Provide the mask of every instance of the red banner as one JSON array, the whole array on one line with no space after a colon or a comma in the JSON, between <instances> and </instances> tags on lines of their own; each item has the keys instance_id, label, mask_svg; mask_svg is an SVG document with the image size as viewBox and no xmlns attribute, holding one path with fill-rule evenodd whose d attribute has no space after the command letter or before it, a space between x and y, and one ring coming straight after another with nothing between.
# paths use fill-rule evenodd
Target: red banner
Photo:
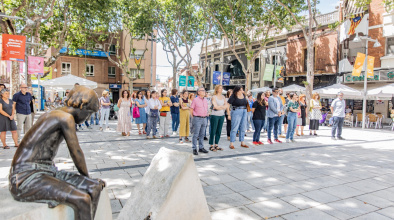
<instances>
[{"instance_id":1,"label":"red banner","mask_svg":"<svg viewBox=\"0 0 394 220\"><path fill-rule=\"evenodd\" d=\"M2 34L2 49L1 60L6 60L24 62L25 58L25 50L26 36Z\"/></svg>"}]
</instances>

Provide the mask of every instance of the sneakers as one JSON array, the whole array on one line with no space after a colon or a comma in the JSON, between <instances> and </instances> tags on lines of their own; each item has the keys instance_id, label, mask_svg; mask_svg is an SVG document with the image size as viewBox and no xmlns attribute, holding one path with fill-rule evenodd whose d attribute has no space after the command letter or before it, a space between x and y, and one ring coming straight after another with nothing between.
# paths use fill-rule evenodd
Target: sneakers
<instances>
[{"instance_id":1,"label":"sneakers","mask_svg":"<svg viewBox=\"0 0 394 220\"><path fill-rule=\"evenodd\" d=\"M103 131L103 128L101 127L98 129L101 131Z\"/></svg>"},{"instance_id":2,"label":"sneakers","mask_svg":"<svg viewBox=\"0 0 394 220\"><path fill-rule=\"evenodd\" d=\"M256 142L260 145L265 145L260 141Z\"/></svg>"},{"instance_id":3,"label":"sneakers","mask_svg":"<svg viewBox=\"0 0 394 220\"><path fill-rule=\"evenodd\" d=\"M282 143L283 142L278 139L273 140L278 143Z\"/></svg>"},{"instance_id":4,"label":"sneakers","mask_svg":"<svg viewBox=\"0 0 394 220\"><path fill-rule=\"evenodd\" d=\"M273 144L274 143L270 140L272 139L268 139L267 141L269 144Z\"/></svg>"},{"instance_id":5,"label":"sneakers","mask_svg":"<svg viewBox=\"0 0 394 220\"><path fill-rule=\"evenodd\" d=\"M295 143L297 142L293 139L289 140L293 143Z\"/></svg>"},{"instance_id":6,"label":"sneakers","mask_svg":"<svg viewBox=\"0 0 394 220\"><path fill-rule=\"evenodd\" d=\"M332 140L336 140L336 138L335 137L331 137Z\"/></svg>"},{"instance_id":7,"label":"sneakers","mask_svg":"<svg viewBox=\"0 0 394 220\"><path fill-rule=\"evenodd\" d=\"M251 142L255 145L259 145L259 143L255 141Z\"/></svg>"},{"instance_id":8,"label":"sneakers","mask_svg":"<svg viewBox=\"0 0 394 220\"><path fill-rule=\"evenodd\" d=\"M282 134L283 135L278 136L281 138L286 138L286 136Z\"/></svg>"},{"instance_id":9,"label":"sneakers","mask_svg":"<svg viewBox=\"0 0 394 220\"><path fill-rule=\"evenodd\" d=\"M289 143L291 141L288 139L286 139L286 143Z\"/></svg>"},{"instance_id":10,"label":"sneakers","mask_svg":"<svg viewBox=\"0 0 394 220\"><path fill-rule=\"evenodd\" d=\"M339 137L336 139L341 140L346 140L342 137Z\"/></svg>"}]
</instances>

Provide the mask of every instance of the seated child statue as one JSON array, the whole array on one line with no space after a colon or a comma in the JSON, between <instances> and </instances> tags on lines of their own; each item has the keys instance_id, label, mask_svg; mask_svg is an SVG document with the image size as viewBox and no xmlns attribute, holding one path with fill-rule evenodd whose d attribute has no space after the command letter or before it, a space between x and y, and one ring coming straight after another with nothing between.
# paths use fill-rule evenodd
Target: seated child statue
<instances>
[{"instance_id":1,"label":"seated child statue","mask_svg":"<svg viewBox=\"0 0 394 220\"><path fill-rule=\"evenodd\" d=\"M98 111L99 107L98 98L96 94L92 89L82 86L75 86L70 92L68 96L65 100L65 106L43 114L26 134L23 138L14 156L11 166L9 178L9 189L15 200L25 202L32 202L47 203L51 209L59 204L65 204L71 206L74 210L75 219L80 220L90 220L94 218L100 194L105 184L101 179L90 179L83 152L79 144L76 132L75 124L79 124L83 122L93 113ZM66 143L71 157L79 173L63 171L59 171L55 165L54 160L59 148L60 144L64 139Z\"/></svg>"}]
</instances>

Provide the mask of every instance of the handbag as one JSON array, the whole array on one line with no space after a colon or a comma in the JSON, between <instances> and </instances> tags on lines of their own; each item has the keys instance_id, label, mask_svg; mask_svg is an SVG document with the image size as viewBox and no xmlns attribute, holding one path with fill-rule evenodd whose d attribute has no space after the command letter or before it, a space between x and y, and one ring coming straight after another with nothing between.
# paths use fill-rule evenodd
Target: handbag
<instances>
[{"instance_id":1,"label":"handbag","mask_svg":"<svg viewBox=\"0 0 394 220\"><path fill-rule=\"evenodd\" d=\"M133 118L139 118L140 116L139 108L137 106L133 108Z\"/></svg>"},{"instance_id":2,"label":"handbag","mask_svg":"<svg viewBox=\"0 0 394 220\"><path fill-rule=\"evenodd\" d=\"M167 116L167 112L160 112L160 116L165 117Z\"/></svg>"}]
</instances>

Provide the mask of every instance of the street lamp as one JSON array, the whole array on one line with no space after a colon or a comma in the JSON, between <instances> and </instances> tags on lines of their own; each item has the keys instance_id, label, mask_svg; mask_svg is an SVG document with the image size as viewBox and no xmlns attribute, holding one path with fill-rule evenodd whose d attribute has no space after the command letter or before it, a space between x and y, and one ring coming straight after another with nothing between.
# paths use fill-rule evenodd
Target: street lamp
<instances>
[{"instance_id":1,"label":"street lamp","mask_svg":"<svg viewBox=\"0 0 394 220\"><path fill-rule=\"evenodd\" d=\"M26 25L29 26L31 26L35 24L36 23L32 20L28 18L24 18L16 16L9 16L2 12L0 12L0 17L4 17L8 18L13 19L23 20L26 21Z\"/></svg>"},{"instance_id":2,"label":"street lamp","mask_svg":"<svg viewBox=\"0 0 394 220\"><path fill-rule=\"evenodd\" d=\"M373 39L367 36L363 36L359 37L358 34L358 32L353 40L353 42L357 43L362 41L360 40L366 40L366 51L364 65L363 64L364 72L364 81L363 108L363 112L362 129L365 129L366 121L366 115L367 99L366 101L367 93L367 70L368 52L368 43L369 41L374 42L373 48L374 47L379 47L382 45L375 39Z\"/></svg>"}]
</instances>

